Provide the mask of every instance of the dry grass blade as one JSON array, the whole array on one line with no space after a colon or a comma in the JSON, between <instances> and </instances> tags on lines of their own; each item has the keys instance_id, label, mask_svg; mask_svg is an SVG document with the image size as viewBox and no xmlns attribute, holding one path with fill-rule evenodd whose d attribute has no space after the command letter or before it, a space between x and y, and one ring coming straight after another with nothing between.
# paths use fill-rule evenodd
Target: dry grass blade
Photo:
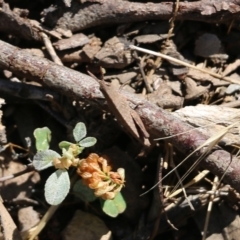
<instances>
[{"instance_id":1,"label":"dry grass blade","mask_svg":"<svg viewBox=\"0 0 240 240\"><path fill-rule=\"evenodd\" d=\"M191 181L184 185L182 186L185 188L189 187L194 184L198 182L204 178L210 171L208 170L204 170L201 172L192 179ZM179 189L175 191L166 198L169 199L176 196L177 195L182 192L182 189Z\"/></svg>"},{"instance_id":2,"label":"dry grass blade","mask_svg":"<svg viewBox=\"0 0 240 240\"><path fill-rule=\"evenodd\" d=\"M221 75L208 70L203 68L199 68L195 66L185 62L169 56L164 54L153 51L139 47L133 45L129 45L129 48L135 50L143 52L149 54L154 55L175 63L184 66L198 70L203 72L220 79L233 83L240 84L240 82L237 80L227 77L225 77Z\"/></svg>"},{"instance_id":3,"label":"dry grass blade","mask_svg":"<svg viewBox=\"0 0 240 240\"><path fill-rule=\"evenodd\" d=\"M217 176L215 176L212 189L213 193L214 194L211 194L207 210L207 213L205 222L204 227L202 240L205 240L206 239L207 231L208 226L211 212L214 199L215 195L215 191L217 190L219 179Z\"/></svg>"},{"instance_id":4,"label":"dry grass blade","mask_svg":"<svg viewBox=\"0 0 240 240\"><path fill-rule=\"evenodd\" d=\"M183 181L190 173L199 163L213 148L214 146L218 144L218 143L227 133L231 128L238 124L238 122L235 122L235 123L218 132L218 133L211 137L203 144L194 151L186 158L183 161L187 160L189 157L197 151L204 147L208 147L207 148L204 152L188 170L183 176L181 179ZM176 183L178 184L174 187L173 191L177 190L176 189L180 184L181 183Z\"/></svg>"},{"instance_id":5,"label":"dry grass blade","mask_svg":"<svg viewBox=\"0 0 240 240\"><path fill-rule=\"evenodd\" d=\"M170 151L170 164L173 169L175 169L175 173L181 186L181 189L183 193L185 198L187 201L189 205L189 206L192 210L193 211L195 210L193 206L189 200L187 196L187 194L185 188L183 184L180 176L177 169L173 159L173 148L171 144L168 144Z\"/></svg>"},{"instance_id":6,"label":"dry grass blade","mask_svg":"<svg viewBox=\"0 0 240 240\"><path fill-rule=\"evenodd\" d=\"M208 147L207 148L204 152L195 162L182 177L181 180L181 181L185 181L184 180L190 173L199 163L213 148L214 146L218 144L218 143L227 133L231 128L238 124L238 122L235 123L227 127L221 131L220 131L215 135L209 138L204 144L199 147L194 151L186 158L181 162L181 164L186 161L189 157L197 151L204 147ZM179 187L180 183L181 182L178 182L172 191L173 192Z\"/></svg>"},{"instance_id":7,"label":"dry grass blade","mask_svg":"<svg viewBox=\"0 0 240 240\"><path fill-rule=\"evenodd\" d=\"M215 134L215 135L211 137L200 146L196 149L190 154L181 162L173 169L169 172L158 182L152 187L141 195L141 196L144 195L153 189L158 185L160 181L162 181L173 172L175 171L175 169L179 167L195 153L201 149L205 147L207 147L206 148L202 154L196 161L193 165L184 175L181 179L182 182L188 175L205 156L212 150L214 146L218 144L218 143L230 129L239 124L239 122L235 122L229 126ZM177 190L176 189L180 184L179 182L175 187L173 191Z\"/></svg>"}]
</instances>

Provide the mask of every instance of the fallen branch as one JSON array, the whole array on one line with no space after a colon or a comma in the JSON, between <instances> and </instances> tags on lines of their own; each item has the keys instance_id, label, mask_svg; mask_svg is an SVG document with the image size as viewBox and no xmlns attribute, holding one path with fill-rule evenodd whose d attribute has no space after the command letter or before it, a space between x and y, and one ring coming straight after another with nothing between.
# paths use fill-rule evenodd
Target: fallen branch
<instances>
[{"instance_id":1,"label":"fallen branch","mask_svg":"<svg viewBox=\"0 0 240 240\"><path fill-rule=\"evenodd\" d=\"M46 13L45 19L45 23L52 27L66 29L74 32L95 26L102 26L105 24L115 24L151 20L168 20L172 18L172 14L175 2L147 3L127 2L120 0L102 0L95 3L86 3L82 4L78 1L73 2L70 8L60 8L55 11ZM227 1L221 0L201 0L203 1L185 2L183 1L179 3L179 8L175 20L190 20L214 23L218 23L229 22L239 17L240 7L240 0L231 0Z\"/></svg>"},{"instance_id":2,"label":"fallen branch","mask_svg":"<svg viewBox=\"0 0 240 240\"><path fill-rule=\"evenodd\" d=\"M46 59L31 55L24 50L19 49L0 40L0 68L7 69L19 75L32 79L40 81L44 84L56 90L73 99L84 99L90 101L101 101L104 97L99 89L99 85L97 81L91 77L70 69L66 67L57 65ZM175 117L170 113L147 101L141 99L135 95L122 91L121 93L127 98L130 106L132 108L138 113L146 128L152 138L174 136L168 140L178 149L185 154L190 154L200 146L209 138L198 131L188 124ZM217 147L201 161L201 166L211 171L212 173L221 177L226 170L224 180L237 190L240 193L240 162L236 157L232 157L228 152ZM194 162L201 155L204 153L205 149L202 149L194 153L191 158ZM184 134L179 133L188 132Z\"/></svg>"},{"instance_id":3,"label":"fallen branch","mask_svg":"<svg viewBox=\"0 0 240 240\"><path fill-rule=\"evenodd\" d=\"M56 64L46 59L35 56L31 54L26 51L13 46L2 41L0 41L0 67L4 69L8 69L13 72L20 76L24 76L34 81L37 81L50 87L58 91L71 98L77 98L75 99L83 98L91 100L96 99L103 99L103 95L99 89L99 84L93 78L89 76L70 69L66 67Z\"/></svg>"}]
</instances>

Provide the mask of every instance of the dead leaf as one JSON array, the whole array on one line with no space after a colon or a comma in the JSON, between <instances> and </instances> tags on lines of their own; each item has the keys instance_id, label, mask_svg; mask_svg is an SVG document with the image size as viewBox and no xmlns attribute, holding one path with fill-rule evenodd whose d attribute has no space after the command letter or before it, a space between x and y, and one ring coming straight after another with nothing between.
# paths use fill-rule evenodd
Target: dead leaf
<instances>
[{"instance_id":1,"label":"dead leaf","mask_svg":"<svg viewBox=\"0 0 240 240\"><path fill-rule=\"evenodd\" d=\"M107 80L115 79L115 78L119 79L120 83L123 84L130 81L137 76L137 73L134 71L128 71L130 72L125 72L120 74L110 75L103 77Z\"/></svg>"},{"instance_id":2,"label":"dead leaf","mask_svg":"<svg viewBox=\"0 0 240 240\"><path fill-rule=\"evenodd\" d=\"M187 76L184 80L185 86L186 88L186 92L185 99L190 100L195 99L201 96L208 91L209 87L210 86L205 87L197 84L195 81L188 77Z\"/></svg>"},{"instance_id":3,"label":"dead leaf","mask_svg":"<svg viewBox=\"0 0 240 240\"><path fill-rule=\"evenodd\" d=\"M99 81L101 89L108 103L110 109L113 113L119 122L125 129L128 132L137 140L146 146L147 146L151 145L148 139L149 136L140 117L138 116L139 115L132 112L135 111L130 108L126 98L120 94L117 90L110 86L107 86L104 81ZM139 132L140 129L140 134Z\"/></svg>"},{"instance_id":4,"label":"dead leaf","mask_svg":"<svg viewBox=\"0 0 240 240\"><path fill-rule=\"evenodd\" d=\"M84 55L88 58L88 61L92 61L97 53L98 53L101 48L102 43L100 39L96 37L93 37L89 43L84 46L82 50L84 51L82 52L81 56Z\"/></svg>"},{"instance_id":5,"label":"dead leaf","mask_svg":"<svg viewBox=\"0 0 240 240\"><path fill-rule=\"evenodd\" d=\"M147 34L145 35L140 35L134 38L134 41L135 39L137 43L144 43L142 44L150 43L154 43L158 41L166 39L168 36L168 34L163 34L159 35L155 34ZM171 38L173 35L172 33Z\"/></svg>"},{"instance_id":6,"label":"dead leaf","mask_svg":"<svg viewBox=\"0 0 240 240\"><path fill-rule=\"evenodd\" d=\"M71 37L67 39L62 39L58 41L53 44L57 50L63 50L75 48L83 46L89 42L90 40L87 36L81 33L77 34L75 34Z\"/></svg>"},{"instance_id":7,"label":"dead leaf","mask_svg":"<svg viewBox=\"0 0 240 240\"><path fill-rule=\"evenodd\" d=\"M188 76L191 78L196 80L197 81L208 81L212 83L214 87L215 86L222 86L229 85L229 82L225 81L221 79L216 78L206 73L193 69L189 69L189 71L187 75Z\"/></svg>"},{"instance_id":8,"label":"dead leaf","mask_svg":"<svg viewBox=\"0 0 240 240\"><path fill-rule=\"evenodd\" d=\"M114 68L121 69L131 64L134 60L134 58L133 58L130 50L125 50L125 45L121 40L120 38L114 37L105 42L105 43L102 49L97 53L95 57L99 62L100 65L105 68Z\"/></svg>"},{"instance_id":9,"label":"dead leaf","mask_svg":"<svg viewBox=\"0 0 240 240\"><path fill-rule=\"evenodd\" d=\"M182 107L183 101L184 100L182 97L178 96L176 96L173 94L171 89L166 82L162 82L159 86L157 90L147 95L147 99L151 102L163 108L165 108L178 109Z\"/></svg>"}]
</instances>

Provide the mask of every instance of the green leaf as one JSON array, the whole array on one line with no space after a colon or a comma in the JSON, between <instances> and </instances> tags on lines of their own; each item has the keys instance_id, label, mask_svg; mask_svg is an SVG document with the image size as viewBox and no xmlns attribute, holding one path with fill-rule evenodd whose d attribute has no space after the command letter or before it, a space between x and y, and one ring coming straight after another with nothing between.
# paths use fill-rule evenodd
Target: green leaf
<instances>
[{"instance_id":1,"label":"green leaf","mask_svg":"<svg viewBox=\"0 0 240 240\"><path fill-rule=\"evenodd\" d=\"M97 140L96 138L92 137L88 137L84 139L79 142L79 145L82 147L90 147L96 144Z\"/></svg>"},{"instance_id":2,"label":"green leaf","mask_svg":"<svg viewBox=\"0 0 240 240\"><path fill-rule=\"evenodd\" d=\"M86 128L84 123L80 122L79 123L78 122L73 130L73 135L76 142L78 142L85 137L87 133Z\"/></svg>"},{"instance_id":3,"label":"green leaf","mask_svg":"<svg viewBox=\"0 0 240 240\"><path fill-rule=\"evenodd\" d=\"M38 152L37 153L33 158L33 162L32 162L35 169L39 171L47 168L52 166L52 162L55 158L59 158L61 157L58 153L54 151L49 149L49 150L42 151Z\"/></svg>"},{"instance_id":4,"label":"green leaf","mask_svg":"<svg viewBox=\"0 0 240 240\"><path fill-rule=\"evenodd\" d=\"M44 128L39 128L35 129L33 134L36 140L36 147L37 151L41 151L46 150L49 148L49 144L51 140L51 132L49 128L47 127L42 127Z\"/></svg>"},{"instance_id":5,"label":"green leaf","mask_svg":"<svg viewBox=\"0 0 240 240\"><path fill-rule=\"evenodd\" d=\"M61 203L65 198L69 192L70 186L70 181L68 173L66 170L59 169L59 170L50 175L46 182L45 187L45 198L47 202L51 205L57 205Z\"/></svg>"},{"instance_id":6,"label":"green leaf","mask_svg":"<svg viewBox=\"0 0 240 240\"><path fill-rule=\"evenodd\" d=\"M84 184L82 179L80 180L78 180L75 184L73 188L73 191L77 196L78 197L82 200L86 202L91 202L95 200L96 198L95 194L94 196L94 191Z\"/></svg>"},{"instance_id":7,"label":"green leaf","mask_svg":"<svg viewBox=\"0 0 240 240\"><path fill-rule=\"evenodd\" d=\"M116 217L121 213L125 211L126 207L126 203L121 193L119 192L114 199L110 200L106 200L102 201L102 210L108 215L112 217Z\"/></svg>"},{"instance_id":8,"label":"green leaf","mask_svg":"<svg viewBox=\"0 0 240 240\"><path fill-rule=\"evenodd\" d=\"M59 144L59 148L61 149L65 148L67 151L68 149L73 143L65 141L61 141Z\"/></svg>"}]
</instances>

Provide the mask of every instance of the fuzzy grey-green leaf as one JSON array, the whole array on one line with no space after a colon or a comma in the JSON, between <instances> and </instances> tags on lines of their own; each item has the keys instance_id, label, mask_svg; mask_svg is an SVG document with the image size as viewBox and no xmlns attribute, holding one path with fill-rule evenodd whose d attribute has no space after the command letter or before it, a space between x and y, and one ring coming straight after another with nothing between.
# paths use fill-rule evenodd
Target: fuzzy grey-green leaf
<instances>
[{"instance_id":1,"label":"fuzzy grey-green leaf","mask_svg":"<svg viewBox=\"0 0 240 240\"><path fill-rule=\"evenodd\" d=\"M79 122L79 124L78 122L73 130L73 135L76 142L78 142L85 137L87 133L85 124L81 122Z\"/></svg>"},{"instance_id":2,"label":"fuzzy grey-green leaf","mask_svg":"<svg viewBox=\"0 0 240 240\"><path fill-rule=\"evenodd\" d=\"M51 205L57 205L61 203L64 200L68 193L70 188L70 181L68 173L66 170L59 169L57 171L50 175L46 182L45 187L45 198L47 202Z\"/></svg>"},{"instance_id":3,"label":"fuzzy grey-green leaf","mask_svg":"<svg viewBox=\"0 0 240 240\"><path fill-rule=\"evenodd\" d=\"M79 142L79 145L82 147L90 147L96 144L97 140L96 138L92 137L88 137L84 139Z\"/></svg>"},{"instance_id":4,"label":"fuzzy grey-green leaf","mask_svg":"<svg viewBox=\"0 0 240 240\"><path fill-rule=\"evenodd\" d=\"M47 168L52 166L52 162L55 158L59 158L61 157L58 153L54 151L49 149L49 150L42 151L38 152L37 153L33 158L33 165L35 169L39 171Z\"/></svg>"}]
</instances>

